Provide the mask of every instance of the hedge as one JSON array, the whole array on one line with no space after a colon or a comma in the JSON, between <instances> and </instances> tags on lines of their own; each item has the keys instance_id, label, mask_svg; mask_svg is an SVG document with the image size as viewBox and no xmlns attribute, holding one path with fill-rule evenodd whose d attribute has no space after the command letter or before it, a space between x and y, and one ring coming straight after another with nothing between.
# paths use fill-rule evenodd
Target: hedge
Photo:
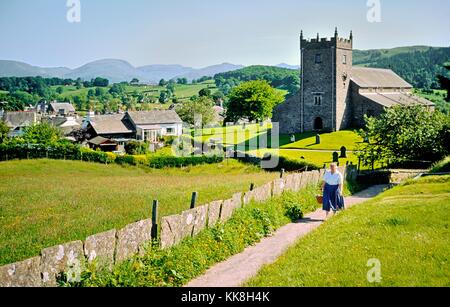
<instances>
[{"instance_id":1,"label":"hedge","mask_svg":"<svg viewBox=\"0 0 450 307\"><path fill-rule=\"evenodd\" d=\"M224 158L219 156L193 156L185 157L163 156L129 155L122 156L107 152L96 151L69 143L56 143L51 145L35 144L10 143L6 144L0 144L0 160L29 159L41 159L39 158L74 160L98 163L107 164L115 163L121 165L146 166L159 169L167 167L173 167L194 166L202 164L211 164L223 162Z\"/></svg>"}]
</instances>

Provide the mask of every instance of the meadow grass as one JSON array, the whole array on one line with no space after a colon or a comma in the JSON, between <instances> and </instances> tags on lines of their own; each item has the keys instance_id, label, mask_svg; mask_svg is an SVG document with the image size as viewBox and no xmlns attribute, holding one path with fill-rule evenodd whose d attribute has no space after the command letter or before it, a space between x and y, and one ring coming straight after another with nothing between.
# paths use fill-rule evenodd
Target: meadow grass
<instances>
[{"instance_id":1,"label":"meadow grass","mask_svg":"<svg viewBox=\"0 0 450 307\"><path fill-rule=\"evenodd\" d=\"M196 190L199 194L198 204L205 204L213 200L230 198L234 193L248 190L251 183L260 185L276 178L279 174L264 172L253 166L245 165L233 160L227 160L219 164L198 166L181 169L172 169L154 170L150 168L124 167L113 165L94 164L72 161L38 160L0 162L0 250L0 265L22 260L37 255L42 248L85 238L90 235L114 228L118 229L130 223L151 217L152 200L157 199L160 203L160 216L171 215L189 209L191 193Z\"/></svg>"},{"instance_id":2,"label":"meadow grass","mask_svg":"<svg viewBox=\"0 0 450 307\"><path fill-rule=\"evenodd\" d=\"M445 177L429 177L416 181L412 181L388 191L366 203L352 208L340 214L300 241L273 264L265 267L256 277L248 282L247 286L359 286L450 286L450 184L450 176ZM381 283L369 283L367 276L370 269L367 265L369 259L378 259L381 263Z\"/></svg>"}]
</instances>

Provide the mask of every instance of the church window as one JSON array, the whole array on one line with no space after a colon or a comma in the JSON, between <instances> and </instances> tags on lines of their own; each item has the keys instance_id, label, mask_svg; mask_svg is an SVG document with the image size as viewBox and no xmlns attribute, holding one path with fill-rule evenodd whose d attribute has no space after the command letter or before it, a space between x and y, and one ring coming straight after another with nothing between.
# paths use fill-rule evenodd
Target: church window
<instances>
[{"instance_id":1,"label":"church window","mask_svg":"<svg viewBox=\"0 0 450 307\"><path fill-rule=\"evenodd\" d=\"M343 64L347 64L347 55L343 55Z\"/></svg>"},{"instance_id":2,"label":"church window","mask_svg":"<svg viewBox=\"0 0 450 307\"><path fill-rule=\"evenodd\" d=\"M315 63L318 64L322 63L322 58L321 54L316 54L315 59Z\"/></svg>"},{"instance_id":3,"label":"church window","mask_svg":"<svg viewBox=\"0 0 450 307\"><path fill-rule=\"evenodd\" d=\"M314 106L321 106L322 104L322 95L318 94L315 94L314 97Z\"/></svg>"}]
</instances>

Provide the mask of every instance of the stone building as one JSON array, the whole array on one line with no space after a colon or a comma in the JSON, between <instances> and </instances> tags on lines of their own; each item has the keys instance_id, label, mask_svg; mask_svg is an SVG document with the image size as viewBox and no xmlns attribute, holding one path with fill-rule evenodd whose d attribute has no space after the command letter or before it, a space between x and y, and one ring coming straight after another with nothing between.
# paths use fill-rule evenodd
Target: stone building
<instances>
[{"instance_id":1,"label":"stone building","mask_svg":"<svg viewBox=\"0 0 450 307\"><path fill-rule=\"evenodd\" d=\"M280 132L284 134L300 133L310 131L335 131L364 125L364 115L373 116L378 116L387 108L397 105L413 105L418 104L430 108L434 108L434 104L424 99L417 97L412 94L413 87L391 70L360 67L353 67L353 36L351 32L349 38L340 38L336 29L334 37L330 38L324 38L304 39L303 32L300 37L301 47L301 88L300 93L286 100L286 102L276 107L272 121L280 123Z\"/></svg>"}]
</instances>

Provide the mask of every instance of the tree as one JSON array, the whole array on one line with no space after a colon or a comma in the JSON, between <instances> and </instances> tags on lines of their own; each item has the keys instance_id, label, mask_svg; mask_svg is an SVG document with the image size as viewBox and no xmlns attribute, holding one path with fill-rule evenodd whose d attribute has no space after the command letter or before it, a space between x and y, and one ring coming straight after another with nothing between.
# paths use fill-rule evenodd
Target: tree
<instances>
[{"instance_id":1,"label":"tree","mask_svg":"<svg viewBox=\"0 0 450 307\"><path fill-rule=\"evenodd\" d=\"M438 79L442 89L447 91L447 96L446 101L449 102L450 102L450 79L443 75L438 75ZM443 66L448 70L450 70L450 63L449 63L445 65Z\"/></svg>"},{"instance_id":2,"label":"tree","mask_svg":"<svg viewBox=\"0 0 450 307\"><path fill-rule=\"evenodd\" d=\"M386 110L379 118L373 118L366 117L366 127L358 133L369 142L359 147L357 155L365 165L371 165L376 161L384 163L424 160L429 161L435 161L439 160L449 153L450 121L450 117L443 114L437 111L432 111L420 106L412 106L408 107L400 106L396 106Z\"/></svg>"},{"instance_id":3,"label":"tree","mask_svg":"<svg viewBox=\"0 0 450 307\"><path fill-rule=\"evenodd\" d=\"M5 122L1 121L0 122L0 144L4 143L4 142L8 137L8 135L10 131L9 127L7 126Z\"/></svg>"},{"instance_id":4,"label":"tree","mask_svg":"<svg viewBox=\"0 0 450 307\"><path fill-rule=\"evenodd\" d=\"M94 89L89 89L87 93L87 97L90 98L95 96L95 92Z\"/></svg>"},{"instance_id":5,"label":"tree","mask_svg":"<svg viewBox=\"0 0 450 307\"><path fill-rule=\"evenodd\" d=\"M159 101L160 103L165 104L168 100L170 96L168 92L166 91L162 91L160 94Z\"/></svg>"},{"instance_id":6,"label":"tree","mask_svg":"<svg viewBox=\"0 0 450 307\"><path fill-rule=\"evenodd\" d=\"M130 83L131 84L139 84L140 80L139 82L139 79L135 78L133 78Z\"/></svg>"},{"instance_id":7,"label":"tree","mask_svg":"<svg viewBox=\"0 0 450 307\"><path fill-rule=\"evenodd\" d=\"M164 79L161 79L159 82L159 86L164 87L169 83Z\"/></svg>"},{"instance_id":8,"label":"tree","mask_svg":"<svg viewBox=\"0 0 450 307\"><path fill-rule=\"evenodd\" d=\"M183 77L184 78L178 78L177 81L178 84L188 84L188 82L187 78Z\"/></svg>"},{"instance_id":9,"label":"tree","mask_svg":"<svg viewBox=\"0 0 450 307\"><path fill-rule=\"evenodd\" d=\"M103 88L97 87L95 90L95 95L96 97L100 97L104 96L106 92L105 91Z\"/></svg>"},{"instance_id":10,"label":"tree","mask_svg":"<svg viewBox=\"0 0 450 307\"><path fill-rule=\"evenodd\" d=\"M202 119L202 126L211 123L215 120L214 103L210 98L206 97L200 97L196 99L179 105L175 108L177 113L183 121L183 122L187 123L191 125L196 125L195 120L195 116L201 115Z\"/></svg>"},{"instance_id":11,"label":"tree","mask_svg":"<svg viewBox=\"0 0 450 307\"><path fill-rule=\"evenodd\" d=\"M207 88L204 88L199 91L199 96L202 97L210 97L211 95L211 90Z\"/></svg>"},{"instance_id":12,"label":"tree","mask_svg":"<svg viewBox=\"0 0 450 307\"><path fill-rule=\"evenodd\" d=\"M216 104L219 104L224 101L225 97L224 93L220 91L215 92L212 96L212 98Z\"/></svg>"},{"instance_id":13,"label":"tree","mask_svg":"<svg viewBox=\"0 0 450 307\"><path fill-rule=\"evenodd\" d=\"M92 85L95 87L108 87L109 83L109 80L104 78L98 77L96 78L92 81Z\"/></svg>"},{"instance_id":14,"label":"tree","mask_svg":"<svg viewBox=\"0 0 450 307\"><path fill-rule=\"evenodd\" d=\"M271 117L272 116L273 108L284 101L284 96L282 93L271 87L267 81L248 81L250 82L245 82L233 89L229 95L227 114L227 120L235 122L241 119L246 119L250 121L254 121L257 120L262 121Z\"/></svg>"},{"instance_id":15,"label":"tree","mask_svg":"<svg viewBox=\"0 0 450 307\"><path fill-rule=\"evenodd\" d=\"M26 142L34 144L51 144L56 142L60 140L61 136L61 131L58 129L47 123L40 123L26 128L23 138Z\"/></svg>"},{"instance_id":16,"label":"tree","mask_svg":"<svg viewBox=\"0 0 450 307\"><path fill-rule=\"evenodd\" d=\"M125 90L125 85L117 83L116 83L110 88L109 92L110 94L118 96L123 94L124 93L126 89Z\"/></svg>"},{"instance_id":17,"label":"tree","mask_svg":"<svg viewBox=\"0 0 450 307\"><path fill-rule=\"evenodd\" d=\"M56 93L61 94L64 92L64 88L61 86L60 86L56 89Z\"/></svg>"}]
</instances>

